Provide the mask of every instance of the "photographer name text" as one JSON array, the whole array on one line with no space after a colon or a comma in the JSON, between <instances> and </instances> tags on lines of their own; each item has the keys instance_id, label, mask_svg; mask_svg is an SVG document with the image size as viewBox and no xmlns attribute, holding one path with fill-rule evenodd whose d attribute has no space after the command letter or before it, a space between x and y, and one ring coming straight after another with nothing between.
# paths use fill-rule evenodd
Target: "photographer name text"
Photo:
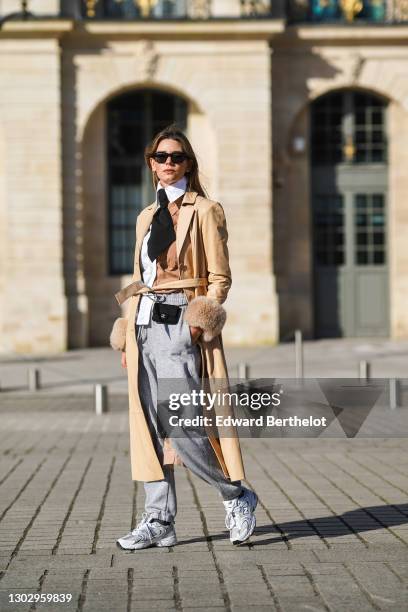
<instances>
[{"instance_id":1,"label":"photographer name text","mask_svg":"<svg viewBox=\"0 0 408 612\"><path fill-rule=\"evenodd\" d=\"M173 427L203 427L216 425L218 427L289 427L325 427L327 423L326 417L315 417L311 415L302 418L295 416L280 418L273 415L261 415L257 417L241 418L218 415L213 418L206 416L197 416L192 418L180 417L176 415L169 416L169 424Z\"/></svg>"}]
</instances>

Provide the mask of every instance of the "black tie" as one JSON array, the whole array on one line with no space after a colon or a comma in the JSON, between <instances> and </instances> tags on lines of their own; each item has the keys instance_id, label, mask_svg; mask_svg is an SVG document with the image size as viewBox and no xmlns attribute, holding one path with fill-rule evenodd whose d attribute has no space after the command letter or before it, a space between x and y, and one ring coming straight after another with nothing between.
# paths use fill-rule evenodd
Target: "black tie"
<instances>
[{"instance_id":1,"label":"black tie","mask_svg":"<svg viewBox=\"0 0 408 612\"><path fill-rule=\"evenodd\" d=\"M176 236L171 216L168 207L169 201L165 189L161 188L158 192L159 207L154 214L152 221L151 233L149 238L147 247L150 260L153 261L176 239Z\"/></svg>"}]
</instances>

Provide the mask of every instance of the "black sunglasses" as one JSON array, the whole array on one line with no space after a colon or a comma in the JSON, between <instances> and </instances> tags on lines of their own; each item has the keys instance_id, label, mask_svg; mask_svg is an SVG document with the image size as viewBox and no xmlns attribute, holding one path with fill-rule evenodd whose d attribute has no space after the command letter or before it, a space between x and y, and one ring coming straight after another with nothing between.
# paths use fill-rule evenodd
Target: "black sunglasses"
<instances>
[{"instance_id":1,"label":"black sunglasses","mask_svg":"<svg viewBox=\"0 0 408 612\"><path fill-rule=\"evenodd\" d=\"M169 156L171 159L172 163L176 164L180 164L189 159L186 153L182 152L174 152L170 153L159 151L151 155L151 156L157 163L162 164L166 163Z\"/></svg>"}]
</instances>

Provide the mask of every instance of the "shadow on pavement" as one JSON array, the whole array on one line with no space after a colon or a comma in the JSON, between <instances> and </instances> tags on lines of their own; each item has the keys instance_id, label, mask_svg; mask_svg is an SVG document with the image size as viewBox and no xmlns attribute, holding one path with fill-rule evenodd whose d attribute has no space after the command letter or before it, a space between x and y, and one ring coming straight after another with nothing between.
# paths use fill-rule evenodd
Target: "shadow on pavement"
<instances>
[{"instance_id":1,"label":"shadow on pavement","mask_svg":"<svg viewBox=\"0 0 408 612\"><path fill-rule=\"evenodd\" d=\"M313 518L273 524L256 528L254 534L259 535L265 532L276 533L277 537L254 541L254 546L277 542L282 540L287 541L317 535L322 538L332 538L371 531L408 523L408 504L373 506L346 512L340 515Z\"/></svg>"},{"instance_id":2,"label":"shadow on pavement","mask_svg":"<svg viewBox=\"0 0 408 612\"><path fill-rule=\"evenodd\" d=\"M340 515L313 518L261 526L256 527L254 534L258 536L268 533L274 533L276 537L259 540L252 540L251 545L255 547L261 545L271 544L283 541L287 541L317 535L321 538L332 538L371 531L408 523L408 504L374 506L346 512ZM203 538L192 538L187 540L179 541L179 545L203 542L224 540L229 538L229 533L225 533Z\"/></svg>"}]
</instances>

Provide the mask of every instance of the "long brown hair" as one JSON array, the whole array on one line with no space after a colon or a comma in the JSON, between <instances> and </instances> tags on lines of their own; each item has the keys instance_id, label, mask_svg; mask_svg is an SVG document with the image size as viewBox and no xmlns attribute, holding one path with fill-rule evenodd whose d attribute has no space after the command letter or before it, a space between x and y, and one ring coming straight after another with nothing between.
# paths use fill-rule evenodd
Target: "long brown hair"
<instances>
[{"instance_id":1,"label":"long brown hair","mask_svg":"<svg viewBox=\"0 0 408 612\"><path fill-rule=\"evenodd\" d=\"M156 152L161 141L165 139L170 139L178 141L181 145L183 151L191 161L191 169L185 175L188 181L187 188L188 191L194 191L203 197L207 197L205 190L201 184L199 177L199 171L197 159L191 144L186 136L180 128L175 124L171 124L159 132L145 149L145 160L147 165L152 173L153 183L156 189L158 182L157 174L152 171L150 163L150 159L155 152Z\"/></svg>"}]
</instances>

